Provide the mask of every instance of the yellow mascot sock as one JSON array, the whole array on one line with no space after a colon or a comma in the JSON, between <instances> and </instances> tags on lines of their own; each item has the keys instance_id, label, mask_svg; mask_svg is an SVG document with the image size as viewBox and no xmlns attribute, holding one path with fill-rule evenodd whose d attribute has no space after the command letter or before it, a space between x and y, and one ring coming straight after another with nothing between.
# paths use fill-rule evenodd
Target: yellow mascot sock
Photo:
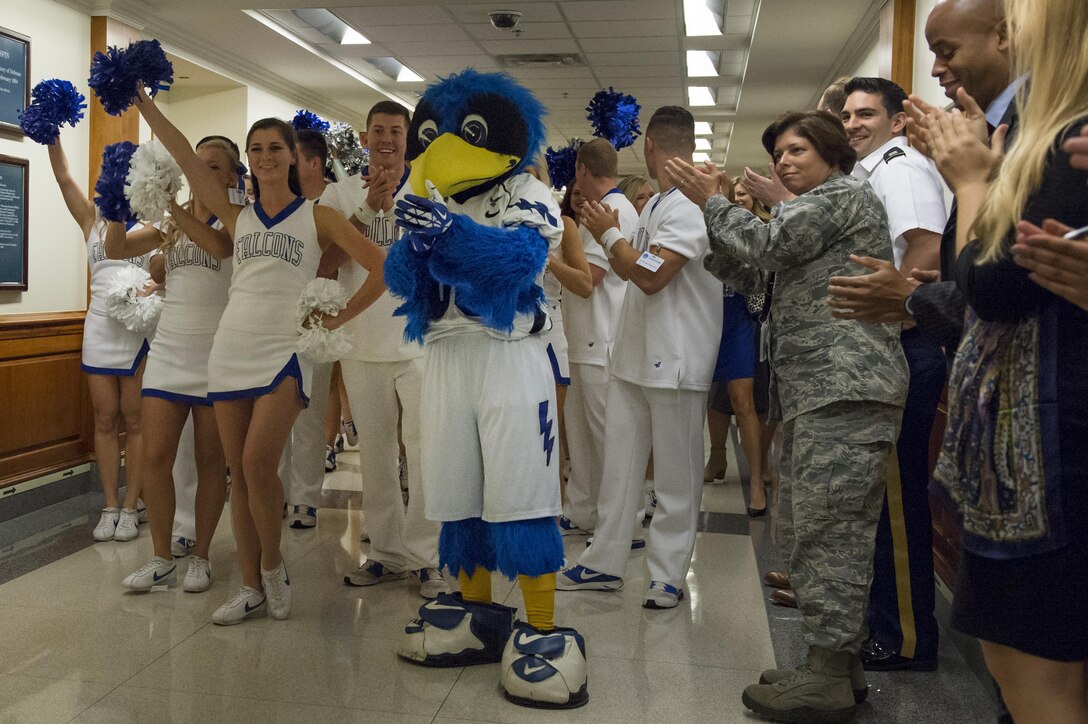
<instances>
[{"instance_id":1,"label":"yellow mascot sock","mask_svg":"<svg viewBox=\"0 0 1088 724\"><path fill-rule=\"evenodd\" d=\"M470 577L463 571L458 574L463 600L481 603L492 603L492 597L491 572L478 566Z\"/></svg>"},{"instance_id":2,"label":"yellow mascot sock","mask_svg":"<svg viewBox=\"0 0 1088 724\"><path fill-rule=\"evenodd\" d=\"M554 612L556 581L556 573L552 573L534 577L529 577L519 574L518 579L525 603L526 617L529 624L541 631L547 631L555 628L554 619Z\"/></svg>"}]
</instances>

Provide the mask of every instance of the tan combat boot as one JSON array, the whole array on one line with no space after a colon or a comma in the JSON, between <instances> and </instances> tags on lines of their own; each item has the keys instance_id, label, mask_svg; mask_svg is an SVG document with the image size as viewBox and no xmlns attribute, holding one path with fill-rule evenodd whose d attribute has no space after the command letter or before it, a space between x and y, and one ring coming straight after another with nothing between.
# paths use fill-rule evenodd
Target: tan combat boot
<instances>
[{"instance_id":1,"label":"tan combat boot","mask_svg":"<svg viewBox=\"0 0 1088 724\"><path fill-rule=\"evenodd\" d=\"M793 724L829 724L846 721L857 711L849 675L853 658L849 652L838 652L811 646L807 663L795 671L792 675L773 684L758 684L747 687L741 698L746 707L765 718Z\"/></svg>"},{"instance_id":2,"label":"tan combat boot","mask_svg":"<svg viewBox=\"0 0 1088 724\"><path fill-rule=\"evenodd\" d=\"M868 687L863 666L859 655L852 654L849 676L855 703L860 704L866 700L868 692ZM790 677L795 673L797 669L769 669L762 672L759 682L761 684L774 684Z\"/></svg>"}]
</instances>

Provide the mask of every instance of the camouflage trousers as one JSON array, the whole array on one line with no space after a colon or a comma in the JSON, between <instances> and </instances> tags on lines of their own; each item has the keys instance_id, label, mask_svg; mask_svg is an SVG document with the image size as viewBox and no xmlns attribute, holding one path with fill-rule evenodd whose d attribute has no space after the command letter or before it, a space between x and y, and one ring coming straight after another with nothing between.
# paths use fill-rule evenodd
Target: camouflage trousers
<instances>
[{"instance_id":1,"label":"camouflage trousers","mask_svg":"<svg viewBox=\"0 0 1088 724\"><path fill-rule=\"evenodd\" d=\"M789 575L804 622L804 643L837 651L858 652L868 634L866 620L870 584L872 580L875 537L885 489L885 471L897 437L902 411L899 407L877 402L838 402L801 414L784 424L780 493L780 529L783 551L789 562Z\"/></svg>"}]
</instances>

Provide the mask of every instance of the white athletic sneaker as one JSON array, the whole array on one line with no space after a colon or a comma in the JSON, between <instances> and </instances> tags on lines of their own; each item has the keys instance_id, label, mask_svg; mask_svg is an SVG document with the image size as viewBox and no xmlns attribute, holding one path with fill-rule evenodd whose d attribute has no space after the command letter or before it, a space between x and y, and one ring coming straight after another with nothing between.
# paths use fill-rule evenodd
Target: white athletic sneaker
<instances>
[{"instance_id":1,"label":"white athletic sneaker","mask_svg":"<svg viewBox=\"0 0 1088 724\"><path fill-rule=\"evenodd\" d=\"M149 591L153 586L160 585L170 586L176 583L176 563L156 556L135 572L124 578L121 584L126 588L138 591Z\"/></svg>"},{"instance_id":2,"label":"white athletic sneaker","mask_svg":"<svg viewBox=\"0 0 1088 724\"><path fill-rule=\"evenodd\" d=\"M289 527L293 529L311 529L317 526L317 511L314 507L296 504L290 505Z\"/></svg>"},{"instance_id":3,"label":"white athletic sneaker","mask_svg":"<svg viewBox=\"0 0 1088 724\"><path fill-rule=\"evenodd\" d=\"M122 508L119 514L117 525L113 538L115 541L124 542L130 541L135 539L139 536L138 525L138 513L136 509Z\"/></svg>"},{"instance_id":4,"label":"white athletic sneaker","mask_svg":"<svg viewBox=\"0 0 1088 724\"><path fill-rule=\"evenodd\" d=\"M680 600L684 599L684 594L683 589L679 589L663 582L657 581L652 581L647 592L643 607L649 609L664 609L675 608Z\"/></svg>"},{"instance_id":5,"label":"white athletic sneaker","mask_svg":"<svg viewBox=\"0 0 1088 724\"><path fill-rule=\"evenodd\" d=\"M517 622L503 652L501 663L500 675L506 698L513 703L526 707L564 709L580 707L588 702L584 638L575 629L563 628L541 631L524 622Z\"/></svg>"},{"instance_id":6,"label":"white athletic sneaker","mask_svg":"<svg viewBox=\"0 0 1088 724\"><path fill-rule=\"evenodd\" d=\"M207 590L211 584L211 573L209 561L194 554L190 560L186 574L183 583L183 590L186 592L202 592Z\"/></svg>"},{"instance_id":7,"label":"white athletic sneaker","mask_svg":"<svg viewBox=\"0 0 1088 724\"><path fill-rule=\"evenodd\" d=\"M195 547L196 540L181 537L176 537L171 542L171 553L174 558L182 558L190 555Z\"/></svg>"},{"instance_id":8,"label":"white athletic sneaker","mask_svg":"<svg viewBox=\"0 0 1088 724\"><path fill-rule=\"evenodd\" d=\"M435 568L428 568L416 571L415 574L420 584L420 595L426 599L436 599L439 594L450 594L451 588L440 570Z\"/></svg>"},{"instance_id":9,"label":"white athletic sneaker","mask_svg":"<svg viewBox=\"0 0 1088 724\"><path fill-rule=\"evenodd\" d=\"M118 508L103 508L100 519L93 531L93 536L94 540L101 542L113 540L119 518L119 512Z\"/></svg>"},{"instance_id":10,"label":"white athletic sneaker","mask_svg":"<svg viewBox=\"0 0 1088 724\"><path fill-rule=\"evenodd\" d=\"M263 612L267 607L267 600L264 594L249 586L243 586L238 594L220 607L213 613L212 622L218 625L233 625L242 622L246 617Z\"/></svg>"},{"instance_id":11,"label":"white athletic sneaker","mask_svg":"<svg viewBox=\"0 0 1088 724\"><path fill-rule=\"evenodd\" d=\"M274 619L283 620L289 616L291 608L292 596L289 577L285 564L282 560L277 568L271 571L260 570L268 603L269 613Z\"/></svg>"},{"instance_id":12,"label":"white athletic sneaker","mask_svg":"<svg viewBox=\"0 0 1088 724\"><path fill-rule=\"evenodd\" d=\"M326 446L325 469L325 473L336 471L336 453L332 446Z\"/></svg>"},{"instance_id":13,"label":"white athletic sneaker","mask_svg":"<svg viewBox=\"0 0 1088 724\"><path fill-rule=\"evenodd\" d=\"M341 419L341 432L344 436L347 447L356 447L358 444L358 435L356 426L352 419L350 419L345 421Z\"/></svg>"},{"instance_id":14,"label":"white athletic sneaker","mask_svg":"<svg viewBox=\"0 0 1088 724\"><path fill-rule=\"evenodd\" d=\"M367 560L352 573L344 577L344 583L349 586L358 587L364 587L395 580L401 580L407 575L407 571L393 571L389 569L380 562Z\"/></svg>"},{"instance_id":15,"label":"white athletic sneaker","mask_svg":"<svg viewBox=\"0 0 1088 724\"><path fill-rule=\"evenodd\" d=\"M143 524L147 522L147 518L146 505L143 500L138 498L136 508L138 516L138 523Z\"/></svg>"}]
</instances>

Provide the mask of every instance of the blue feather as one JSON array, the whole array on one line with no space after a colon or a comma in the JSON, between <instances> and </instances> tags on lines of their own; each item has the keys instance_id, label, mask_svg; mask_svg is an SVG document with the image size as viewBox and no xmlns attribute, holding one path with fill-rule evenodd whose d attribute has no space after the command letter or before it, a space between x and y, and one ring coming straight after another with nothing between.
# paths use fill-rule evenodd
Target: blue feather
<instances>
[{"instance_id":1,"label":"blue feather","mask_svg":"<svg viewBox=\"0 0 1088 724\"><path fill-rule=\"evenodd\" d=\"M404 336L406 341L422 344L425 332L429 324L429 304L430 292L436 285L428 270L429 253L422 254L412 250L408 233L389 248L384 265L384 278L391 295L406 300L395 312L395 316L403 316L407 318Z\"/></svg>"},{"instance_id":2,"label":"blue feather","mask_svg":"<svg viewBox=\"0 0 1088 724\"><path fill-rule=\"evenodd\" d=\"M597 91L587 107L587 118L593 127L595 136L608 140L618 150L633 144L641 132L638 120L640 106L634 97L614 91L612 87L607 90Z\"/></svg>"},{"instance_id":3,"label":"blue feather","mask_svg":"<svg viewBox=\"0 0 1088 724\"><path fill-rule=\"evenodd\" d=\"M436 238L428 265L431 275L440 283L453 287L456 292L458 304L479 316L482 324L504 332L512 331L517 314L537 312L543 293L536 281L547 260L548 242L537 229L527 226L500 228L481 225L464 215L454 214L451 229Z\"/></svg>"},{"instance_id":4,"label":"blue feather","mask_svg":"<svg viewBox=\"0 0 1088 724\"><path fill-rule=\"evenodd\" d=\"M74 127L83 117L83 111L87 106L85 97L68 80L51 79L39 82L32 90L32 104L19 114L20 125L31 140L41 144L52 144L58 136L60 126L66 123Z\"/></svg>"},{"instance_id":5,"label":"blue feather","mask_svg":"<svg viewBox=\"0 0 1088 724\"><path fill-rule=\"evenodd\" d=\"M154 96L161 90L166 90L173 82L173 69L158 40L142 40L131 44L124 51L110 45L105 54L99 52L93 57L88 84L98 97L107 113L111 115L121 115L129 108L136 97L138 84L150 89L150 95Z\"/></svg>"},{"instance_id":6,"label":"blue feather","mask_svg":"<svg viewBox=\"0 0 1088 724\"><path fill-rule=\"evenodd\" d=\"M578 150L583 143L580 139L571 139L568 145L556 150L550 147L545 150L545 157L551 186L557 190L561 190L573 182L575 175L576 160Z\"/></svg>"},{"instance_id":7,"label":"blue feather","mask_svg":"<svg viewBox=\"0 0 1088 724\"><path fill-rule=\"evenodd\" d=\"M438 544L440 567L448 568L454 576L462 572L470 576L478 567L499 572L512 580L521 574L532 578L561 570L564 560L564 550L561 535L554 517L491 523L476 517L443 523Z\"/></svg>"},{"instance_id":8,"label":"blue feather","mask_svg":"<svg viewBox=\"0 0 1088 724\"><path fill-rule=\"evenodd\" d=\"M324 133L330 129L330 123L324 120L316 114L306 109L299 109L290 123L296 131L305 130L313 130Z\"/></svg>"},{"instance_id":9,"label":"blue feather","mask_svg":"<svg viewBox=\"0 0 1088 724\"><path fill-rule=\"evenodd\" d=\"M520 172L525 166L530 165L542 146L546 135L543 119L547 112L545 107L531 92L505 73L482 73L470 68L440 80L428 87L420 100L420 104L427 103L437 111L448 126L439 128L439 133L448 132L457 133L460 128L451 126L455 122L459 124L466 104L472 96L480 94L495 94L508 98L521 109L528 133L525 151L519 163L509 174L513 175Z\"/></svg>"},{"instance_id":10,"label":"blue feather","mask_svg":"<svg viewBox=\"0 0 1088 724\"><path fill-rule=\"evenodd\" d=\"M438 543L439 567L446 568L455 576L463 572L467 575L472 575L479 566L489 571L496 571L496 554L491 540L490 525L478 517L452 521L447 521L442 524Z\"/></svg>"},{"instance_id":11,"label":"blue feather","mask_svg":"<svg viewBox=\"0 0 1088 724\"><path fill-rule=\"evenodd\" d=\"M103 153L101 172L95 186L96 195L94 202L100 210L102 217L109 221L120 222L134 221L136 218L124 193L125 181L127 176L132 155L137 148L135 144L126 141L106 146Z\"/></svg>"}]
</instances>

